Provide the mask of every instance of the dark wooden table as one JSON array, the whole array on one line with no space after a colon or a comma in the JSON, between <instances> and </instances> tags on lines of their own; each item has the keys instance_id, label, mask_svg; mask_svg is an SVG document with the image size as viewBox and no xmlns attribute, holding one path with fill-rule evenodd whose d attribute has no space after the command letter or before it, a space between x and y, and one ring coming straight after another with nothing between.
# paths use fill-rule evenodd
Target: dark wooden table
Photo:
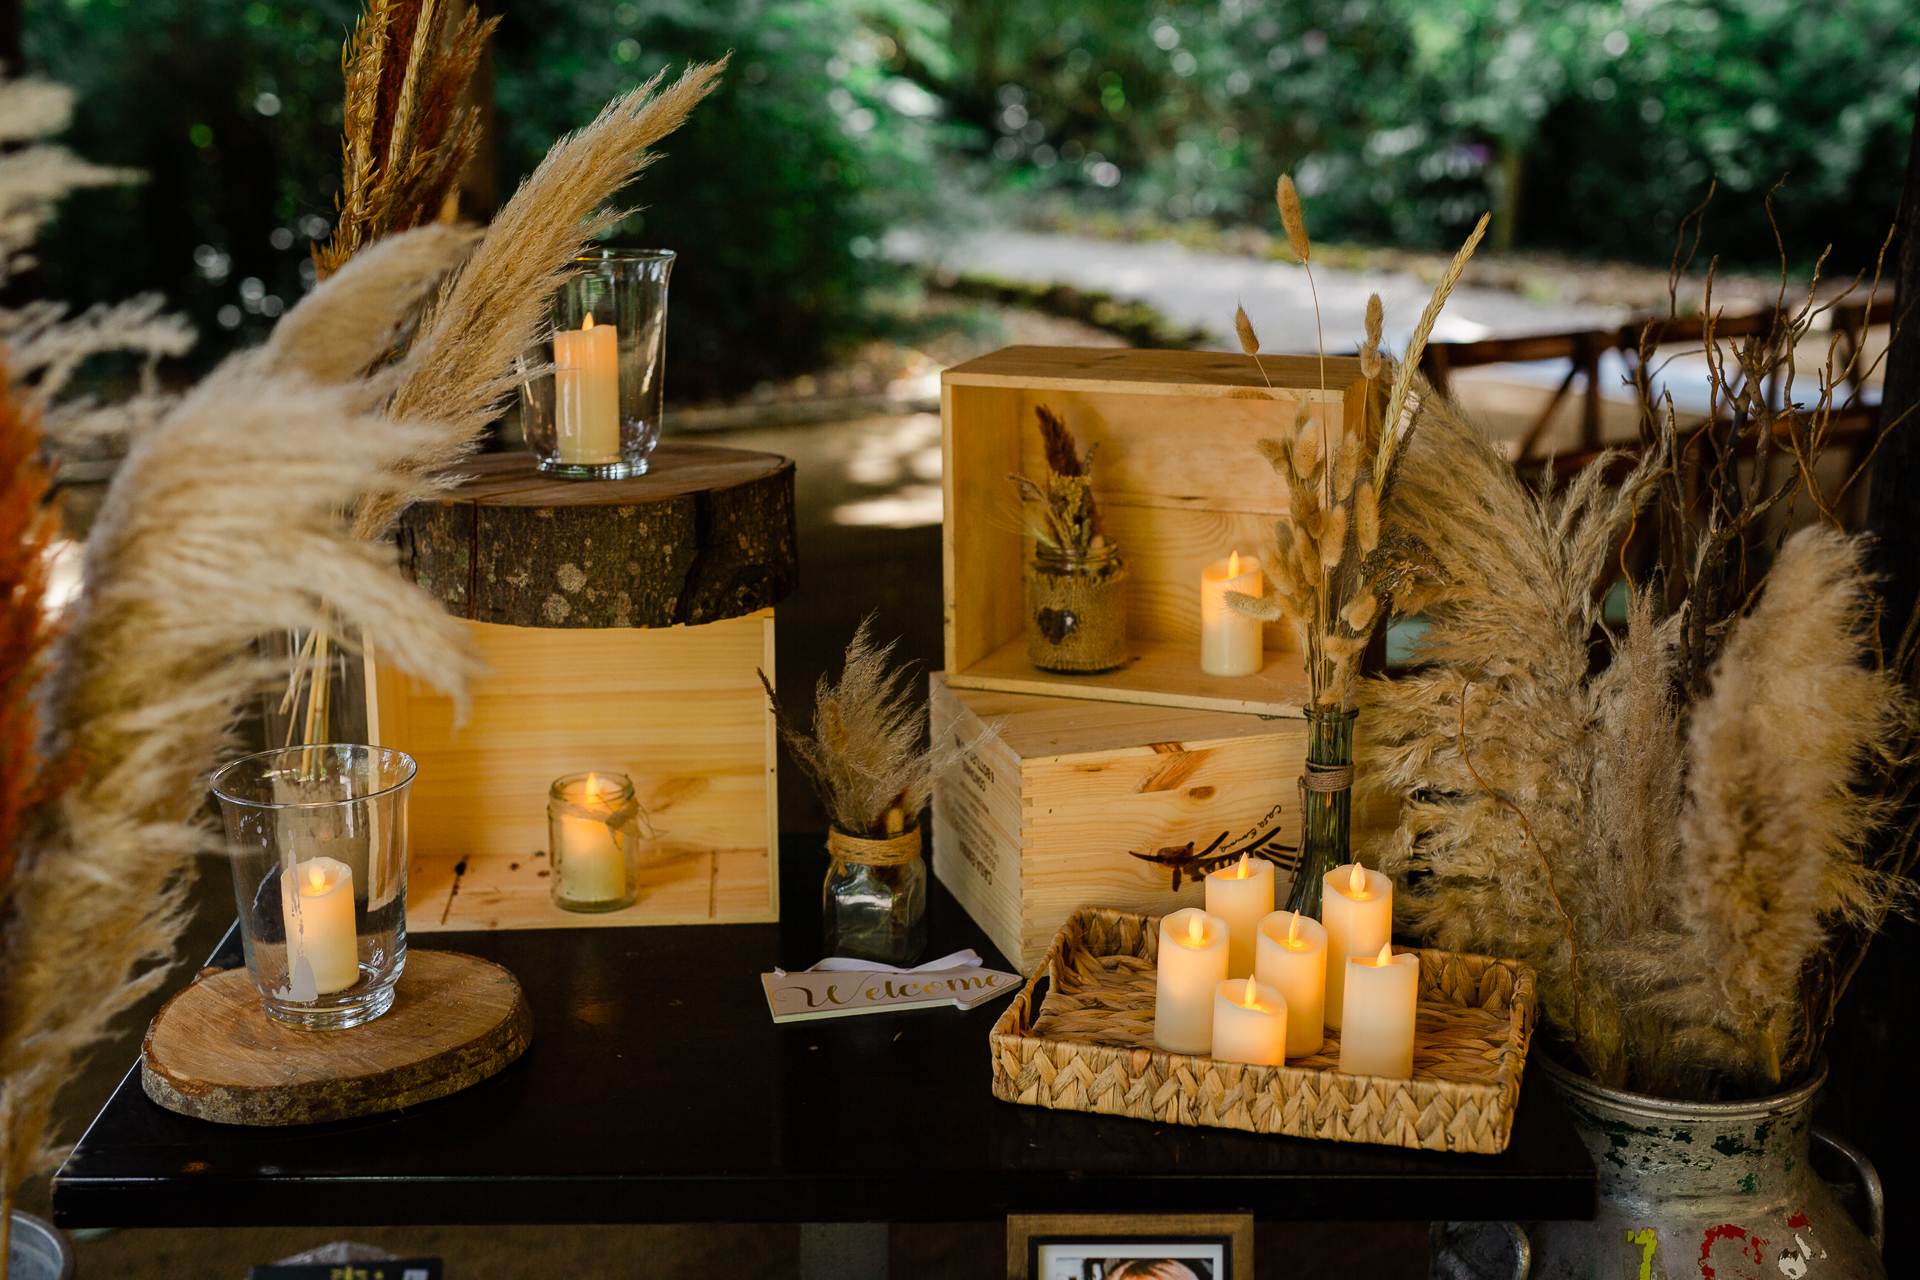
<instances>
[{"instance_id":1,"label":"dark wooden table","mask_svg":"<svg viewBox=\"0 0 1920 1280\"><path fill-rule=\"evenodd\" d=\"M132 1069L53 1181L54 1216L61 1227L536 1223L988 1221L1013 1213L1250 1212L1266 1220L1401 1220L1583 1218L1593 1215L1596 1172L1541 1076L1528 1074L1509 1148L1502 1156L1453 1155L1242 1134L1016 1106L991 1097L987 1034L1005 999L963 1014L950 1008L775 1026L757 975L774 967L803 968L820 958L818 891L825 864L818 836L783 841L783 924L421 935L416 945L465 951L503 963L522 980L535 1018L533 1047L508 1071L465 1092L396 1114L304 1128L235 1128L178 1116L150 1103ZM972 945L996 967L1011 968L937 883L930 890L931 957ZM231 932L212 963L241 963Z\"/></svg>"}]
</instances>

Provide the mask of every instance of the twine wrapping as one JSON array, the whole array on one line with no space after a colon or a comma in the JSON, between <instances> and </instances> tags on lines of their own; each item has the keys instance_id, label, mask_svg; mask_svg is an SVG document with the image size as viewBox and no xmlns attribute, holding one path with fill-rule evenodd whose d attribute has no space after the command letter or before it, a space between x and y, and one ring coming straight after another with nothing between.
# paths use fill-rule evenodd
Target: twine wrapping
<instances>
[{"instance_id":1,"label":"twine wrapping","mask_svg":"<svg viewBox=\"0 0 1920 1280\"><path fill-rule=\"evenodd\" d=\"M1348 789L1352 786L1355 774L1354 766L1350 763L1345 765L1324 765L1308 761L1305 766L1307 771L1300 780L1303 790L1324 793L1333 793Z\"/></svg>"},{"instance_id":2,"label":"twine wrapping","mask_svg":"<svg viewBox=\"0 0 1920 1280\"><path fill-rule=\"evenodd\" d=\"M837 862L869 866L899 866L908 864L920 858L922 846L920 830L916 827L892 837L868 838L849 835L833 828L829 831L827 845L830 856Z\"/></svg>"},{"instance_id":3,"label":"twine wrapping","mask_svg":"<svg viewBox=\"0 0 1920 1280\"><path fill-rule=\"evenodd\" d=\"M610 829L617 830L631 823L642 829L650 838L653 833L648 815L636 798L631 796L619 807L609 811L600 803L589 806L576 803L561 796L550 796L549 809L552 813L606 824Z\"/></svg>"}]
</instances>

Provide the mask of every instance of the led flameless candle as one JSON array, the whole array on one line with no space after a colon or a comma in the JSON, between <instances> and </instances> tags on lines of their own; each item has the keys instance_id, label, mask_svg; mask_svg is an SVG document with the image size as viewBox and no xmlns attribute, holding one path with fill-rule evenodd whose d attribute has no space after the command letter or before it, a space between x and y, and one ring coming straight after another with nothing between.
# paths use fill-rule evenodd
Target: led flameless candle
<instances>
[{"instance_id":1,"label":"led flameless candle","mask_svg":"<svg viewBox=\"0 0 1920 1280\"><path fill-rule=\"evenodd\" d=\"M1211 1055L1215 1060L1261 1065L1284 1065L1288 1033L1289 1005L1280 992L1251 978L1224 980L1216 984L1213 1017Z\"/></svg>"},{"instance_id":2,"label":"led flameless candle","mask_svg":"<svg viewBox=\"0 0 1920 1280\"><path fill-rule=\"evenodd\" d=\"M1229 929L1228 978L1242 978L1253 975L1259 922L1274 909L1274 871L1271 862L1244 854L1238 862L1210 873L1206 878L1206 912L1226 921Z\"/></svg>"},{"instance_id":3,"label":"led flameless candle","mask_svg":"<svg viewBox=\"0 0 1920 1280\"><path fill-rule=\"evenodd\" d=\"M603 465L621 461L618 365L618 333L616 325L596 325L590 312L580 330L557 332L554 337L557 449L560 462L578 465Z\"/></svg>"},{"instance_id":4,"label":"led flameless candle","mask_svg":"<svg viewBox=\"0 0 1920 1280\"><path fill-rule=\"evenodd\" d=\"M1418 957L1411 953L1394 956L1390 944L1384 944L1376 956L1349 958L1346 969L1340 1060L1341 1072L1403 1079L1411 1078L1418 989Z\"/></svg>"},{"instance_id":5,"label":"led flameless candle","mask_svg":"<svg viewBox=\"0 0 1920 1280\"><path fill-rule=\"evenodd\" d=\"M1255 971L1257 981L1280 992L1288 1008L1286 1055L1292 1059L1318 1052L1323 1044L1328 931L1318 921L1284 910L1271 913L1259 925Z\"/></svg>"},{"instance_id":6,"label":"led flameless candle","mask_svg":"<svg viewBox=\"0 0 1920 1280\"><path fill-rule=\"evenodd\" d=\"M352 987L360 980L352 869L344 863L328 857L316 857L297 864L293 874L298 893L298 912L293 909L293 895L283 893L289 943L289 969L296 971L292 986L299 988L297 969L302 958L309 965L317 995L332 994Z\"/></svg>"},{"instance_id":7,"label":"led flameless candle","mask_svg":"<svg viewBox=\"0 0 1920 1280\"><path fill-rule=\"evenodd\" d=\"M1382 873L1367 870L1356 862L1338 867L1324 875L1322 918L1328 937L1325 1010L1326 1025L1339 1030L1343 1013L1342 995L1348 957L1374 955L1390 938L1392 915L1392 881Z\"/></svg>"},{"instance_id":8,"label":"led flameless candle","mask_svg":"<svg viewBox=\"0 0 1920 1280\"><path fill-rule=\"evenodd\" d=\"M1227 558L1204 566L1201 584L1201 669L1206 674L1220 676L1244 676L1258 673L1263 667L1263 623L1240 614L1227 607L1225 595L1229 590L1257 598L1265 593L1261 562L1255 557L1241 557L1236 550Z\"/></svg>"},{"instance_id":9,"label":"led flameless candle","mask_svg":"<svg viewBox=\"0 0 1920 1280\"><path fill-rule=\"evenodd\" d=\"M1224 920L1193 907L1161 917L1157 963L1154 1039L1163 1050L1188 1054L1204 1054L1210 1052L1216 986L1227 977L1229 930Z\"/></svg>"},{"instance_id":10,"label":"led flameless candle","mask_svg":"<svg viewBox=\"0 0 1920 1280\"><path fill-rule=\"evenodd\" d=\"M558 817L558 848L554 851L562 898L588 903L621 899L627 894L626 856L613 827L603 818L562 812ZM588 774L582 792L573 802L587 810L608 805L613 787L604 788L598 775Z\"/></svg>"}]
</instances>

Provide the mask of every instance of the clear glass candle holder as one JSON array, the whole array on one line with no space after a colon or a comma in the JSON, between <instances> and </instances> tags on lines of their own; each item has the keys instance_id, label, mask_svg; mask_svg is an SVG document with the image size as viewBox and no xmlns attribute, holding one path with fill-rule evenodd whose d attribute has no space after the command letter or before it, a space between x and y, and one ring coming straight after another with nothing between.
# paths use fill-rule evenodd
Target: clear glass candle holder
<instances>
[{"instance_id":1,"label":"clear glass candle holder","mask_svg":"<svg viewBox=\"0 0 1920 1280\"><path fill-rule=\"evenodd\" d=\"M551 369L521 383L522 429L540 471L568 479L616 479L645 473L660 436L663 400L663 362L669 276L676 255L670 250L599 249L574 260L579 273L560 288L552 303L553 336L523 357L522 369Z\"/></svg>"},{"instance_id":2,"label":"clear glass candle holder","mask_svg":"<svg viewBox=\"0 0 1920 1280\"><path fill-rule=\"evenodd\" d=\"M642 851L652 845L653 836L628 776L612 771L590 771L563 776L551 785L548 806L552 900L559 908L579 912L604 912L621 910L637 901Z\"/></svg>"},{"instance_id":3,"label":"clear glass candle holder","mask_svg":"<svg viewBox=\"0 0 1920 1280\"><path fill-rule=\"evenodd\" d=\"M916 827L896 836L873 838L851 836L837 829L830 830L827 843L831 861L822 890L824 939L827 955L871 960L894 965L915 964L927 946L926 905L927 866L922 855L921 831Z\"/></svg>"},{"instance_id":4,"label":"clear glass candle holder","mask_svg":"<svg viewBox=\"0 0 1920 1280\"><path fill-rule=\"evenodd\" d=\"M377 1018L391 1006L406 957L407 798L416 763L401 751L364 745L324 744L271 750L238 759L213 775L212 788L222 808L246 963L271 1018L306 1029L348 1028Z\"/></svg>"}]
</instances>

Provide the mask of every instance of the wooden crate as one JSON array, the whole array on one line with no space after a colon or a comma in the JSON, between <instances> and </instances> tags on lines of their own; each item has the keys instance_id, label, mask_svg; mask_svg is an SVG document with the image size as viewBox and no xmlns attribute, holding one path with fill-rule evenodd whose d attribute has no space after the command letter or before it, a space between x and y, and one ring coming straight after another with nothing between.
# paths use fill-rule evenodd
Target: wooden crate
<instances>
[{"instance_id":1,"label":"wooden crate","mask_svg":"<svg viewBox=\"0 0 1920 1280\"><path fill-rule=\"evenodd\" d=\"M540 628L466 622L493 672L474 685L472 718L456 728L451 701L385 668L369 681L374 742L406 750L420 765L410 798L409 931L748 922L778 919L775 727L755 670L774 671L774 610L766 610L697 626L585 629ZM630 774L659 839L643 870L641 899L626 910L601 914L562 912L549 901L546 805L549 785L562 774L600 766Z\"/></svg>"},{"instance_id":2,"label":"wooden crate","mask_svg":"<svg viewBox=\"0 0 1920 1280\"><path fill-rule=\"evenodd\" d=\"M1202 566L1235 550L1264 553L1289 502L1285 484L1256 451L1255 441L1290 430L1300 400L1332 428L1366 411L1368 385L1355 358L1327 358L1323 392L1318 359L1262 356L1264 375L1244 356L1204 352L1013 347L954 367L943 374L945 658L951 686L1298 716L1306 688L1301 661L1282 625L1268 627L1266 670L1249 677L1212 677L1199 669L1199 583ZM1044 466L1034 408L1042 403L1061 415L1084 447L1098 444L1093 485L1106 528L1128 565L1128 624L1132 661L1115 671L1087 676L1042 672L1027 662L1023 617L1023 563L1029 551L1018 531L1011 472L1040 477Z\"/></svg>"},{"instance_id":3,"label":"wooden crate","mask_svg":"<svg viewBox=\"0 0 1920 1280\"><path fill-rule=\"evenodd\" d=\"M1225 831L1236 837L1279 824L1292 845L1299 820L1293 785L1306 749L1304 720L1266 720L1250 715L959 689L938 673L930 679L932 732L939 741L968 740L997 722L999 735L981 754L937 782L933 803L933 870L1006 956L1026 973L1039 963L1067 915L1082 905L1160 912L1203 903L1204 887L1186 880L1175 893L1169 871L1127 855L1198 839L1203 846ZM1292 870L1281 868L1275 891L1284 897Z\"/></svg>"},{"instance_id":4,"label":"wooden crate","mask_svg":"<svg viewBox=\"0 0 1920 1280\"><path fill-rule=\"evenodd\" d=\"M1009 1102L1132 1117L1162 1123L1232 1128L1258 1133L1497 1155L1508 1143L1535 1016L1535 972L1521 961L1421 949L1412 1078L1402 1080L1339 1072L1338 1030L1330 1029L1320 1052L1275 1066L1217 1062L1207 1055L1174 1054L1158 1048L1152 1037L1159 917L1089 908L1066 921L1041 970L1000 1016L991 1034L994 1096Z\"/></svg>"}]
</instances>

